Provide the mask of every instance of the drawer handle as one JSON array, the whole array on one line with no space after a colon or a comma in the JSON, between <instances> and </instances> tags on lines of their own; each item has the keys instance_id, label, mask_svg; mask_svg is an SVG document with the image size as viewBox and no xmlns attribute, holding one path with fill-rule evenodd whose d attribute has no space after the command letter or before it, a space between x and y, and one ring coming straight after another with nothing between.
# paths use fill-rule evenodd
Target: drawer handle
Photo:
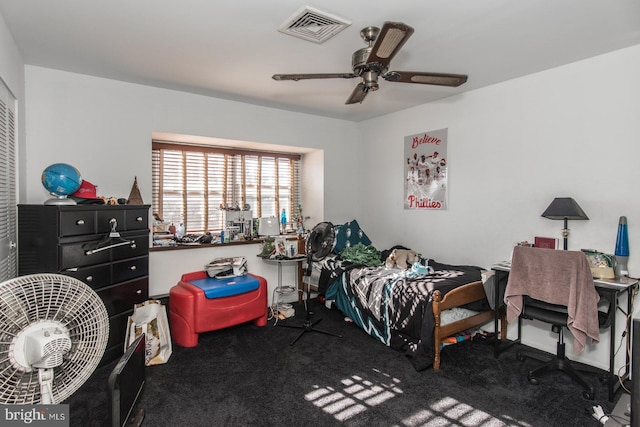
<instances>
[{"instance_id":1,"label":"drawer handle","mask_svg":"<svg viewBox=\"0 0 640 427\"><path fill-rule=\"evenodd\" d=\"M83 226L81 225L85 225L85 221L82 219L80 219L76 221L76 225Z\"/></svg>"},{"instance_id":2,"label":"drawer handle","mask_svg":"<svg viewBox=\"0 0 640 427\"><path fill-rule=\"evenodd\" d=\"M141 295L142 294L142 290L140 289L139 288L136 292L137 295Z\"/></svg>"},{"instance_id":3,"label":"drawer handle","mask_svg":"<svg viewBox=\"0 0 640 427\"><path fill-rule=\"evenodd\" d=\"M130 267L131 272L132 271L136 271L137 269L138 268L134 265Z\"/></svg>"},{"instance_id":4,"label":"drawer handle","mask_svg":"<svg viewBox=\"0 0 640 427\"><path fill-rule=\"evenodd\" d=\"M93 280L93 276L88 276L84 279L88 282L92 282Z\"/></svg>"},{"instance_id":5,"label":"drawer handle","mask_svg":"<svg viewBox=\"0 0 640 427\"><path fill-rule=\"evenodd\" d=\"M132 249L136 249L137 247L136 243L134 241L131 245L131 246Z\"/></svg>"},{"instance_id":6,"label":"drawer handle","mask_svg":"<svg viewBox=\"0 0 640 427\"><path fill-rule=\"evenodd\" d=\"M137 218L136 216L136 220L137 222L141 222L143 221L143 217L139 216Z\"/></svg>"}]
</instances>

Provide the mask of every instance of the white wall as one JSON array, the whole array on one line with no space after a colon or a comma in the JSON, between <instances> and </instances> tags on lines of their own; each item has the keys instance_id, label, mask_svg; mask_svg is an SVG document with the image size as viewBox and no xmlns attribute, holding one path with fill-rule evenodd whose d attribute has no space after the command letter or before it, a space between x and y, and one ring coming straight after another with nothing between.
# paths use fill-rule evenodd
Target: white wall
<instances>
[{"instance_id":1,"label":"white wall","mask_svg":"<svg viewBox=\"0 0 640 427\"><path fill-rule=\"evenodd\" d=\"M26 88L28 125L26 159L26 192L20 203L42 203L48 196L40 181L41 171L50 163L65 162L75 165L86 179L97 185L100 195L127 198L136 176L144 202L151 202L151 132L165 132L291 146L300 146L320 150L311 157L306 175L316 172L305 185L307 206L302 210L316 222L328 218L344 221L353 218L352 194L356 193L358 172L349 161L357 152L357 126L350 122L289 112L190 94L31 66L26 66ZM205 264L215 257L229 255L231 250L225 249L175 251L170 254L153 252L150 258L150 291L152 295L165 294L179 279L181 274L202 269ZM261 262L256 264L256 270L264 273L271 290L277 283L277 268L273 265L263 271ZM259 251L256 245L246 246L242 254L252 261ZM288 268L285 280L293 280L293 268ZM325 173L318 165L322 160L331 173ZM323 191L338 188L342 191Z\"/></svg>"},{"instance_id":2,"label":"white wall","mask_svg":"<svg viewBox=\"0 0 640 427\"><path fill-rule=\"evenodd\" d=\"M638 165L640 125L640 45L627 49L496 85L361 123L360 132L369 149L361 151L367 170L375 171L360 180L361 200L357 210L359 221L377 246L385 248L398 243L417 249L424 255L444 262L471 264L487 267L498 261L510 258L513 242L533 239L535 235L559 237L563 222L545 219L540 216L554 197L572 196L581 205L591 220L570 222L569 249L593 248L611 253L614 249L619 216L628 216L630 251L629 267L631 275L640 276L640 199L636 196L640 173ZM403 136L448 127L449 208L446 212L403 210ZM555 351L555 336L544 327L537 333L525 330L525 341L542 341L547 350ZM588 349L585 355L603 365L606 360L605 346Z\"/></svg>"},{"instance_id":3,"label":"white wall","mask_svg":"<svg viewBox=\"0 0 640 427\"><path fill-rule=\"evenodd\" d=\"M349 191L356 186L357 171L350 171L346 158L355 152L353 141L357 134L355 125L349 122L278 110L218 99L32 66L26 66L27 113L29 118L27 160L27 193L24 202L40 203L47 194L40 183L40 173L50 162L63 161L75 165L85 178L99 186L100 193L107 196L128 196L134 177L137 175L143 198L149 201L151 197L151 132L163 132L320 149L325 150L325 161L335 168L336 173L325 175L323 185L333 189L340 183ZM345 197L333 191L324 195L326 214L345 216Z\"/></svg>"}]
</instances>

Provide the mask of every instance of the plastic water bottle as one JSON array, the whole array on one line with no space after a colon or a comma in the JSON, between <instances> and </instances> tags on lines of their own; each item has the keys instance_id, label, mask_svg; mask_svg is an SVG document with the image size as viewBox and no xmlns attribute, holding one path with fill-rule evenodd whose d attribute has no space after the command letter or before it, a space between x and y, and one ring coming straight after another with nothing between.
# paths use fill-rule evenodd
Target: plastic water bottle
<instances>
[{"instance_id":1,"label":"plastic water bottle","mask_svg":"<svg viewBox=\"0 0 640 427\"><path fill-rule=\"evenodd\" d=\"M284 233L286 228L287 221L287 217L285 209L283 208L282 210L280 222L281 222L281 233L285 234Z\"/></svg>"}]
</instances>

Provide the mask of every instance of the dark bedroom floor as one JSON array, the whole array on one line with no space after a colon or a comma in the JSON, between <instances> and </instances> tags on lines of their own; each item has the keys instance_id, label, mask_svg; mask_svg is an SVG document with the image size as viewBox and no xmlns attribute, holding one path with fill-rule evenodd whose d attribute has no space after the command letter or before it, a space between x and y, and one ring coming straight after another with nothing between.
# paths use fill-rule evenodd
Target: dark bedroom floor
<instances>
[{"instance_id":1,"label":"dark bedroom floor","mask_svg":"<svg viewBox=\"0 0 640 427\"><path fill-rule=\"evenodd\" d=\"M349 322L336 310L330 310L313 300L314 320L323 318L317 327L343 335L339 338L313 332L304 334L294 346L289 346L300 330L274 326L272 321L265 328L246 324L218 331L201 334L198 346L191 348L174 347L169 363L146 368L147 380L141 403L146 412L144 426L285 426L289 425L394 426L596 426L601 425L589 415L593 404L600 404L607 413L614 407L607 399L606 385L601 384L596 375L588 376L596 390L595 402L586 400L581 396L581 389L564 375L542 377L538 386L528 384L526 371L537 362L516 360L515 349L508 350L497 359L493 357L493 345L479 338L443 348L441 369L416 372L403 354L380 343ZM114 363L97 369L84 386L69 399L72 426L109 426L107 379ZM298 324L304 319L303 307L297 306L295 317L286 321Z\"/></svg>"}]
</instances>

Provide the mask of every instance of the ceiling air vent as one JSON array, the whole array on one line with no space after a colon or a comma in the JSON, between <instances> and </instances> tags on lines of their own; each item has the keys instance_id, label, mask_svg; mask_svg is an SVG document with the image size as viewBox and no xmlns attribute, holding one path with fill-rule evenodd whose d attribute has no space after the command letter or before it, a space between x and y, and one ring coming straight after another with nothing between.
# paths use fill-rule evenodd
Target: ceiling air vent
<instances>
[{"instance_id":1,"label":"ceiling air vent","mask_svg":"<svg viewBox=\"0 0 640 427\"><path fill-rule=\"evenodd\" d=\"M329 39L350 25L352 23L346 20L308 6L304 6L278 28L279 32L320 44Z\"/></svg>"}]
</instances>

